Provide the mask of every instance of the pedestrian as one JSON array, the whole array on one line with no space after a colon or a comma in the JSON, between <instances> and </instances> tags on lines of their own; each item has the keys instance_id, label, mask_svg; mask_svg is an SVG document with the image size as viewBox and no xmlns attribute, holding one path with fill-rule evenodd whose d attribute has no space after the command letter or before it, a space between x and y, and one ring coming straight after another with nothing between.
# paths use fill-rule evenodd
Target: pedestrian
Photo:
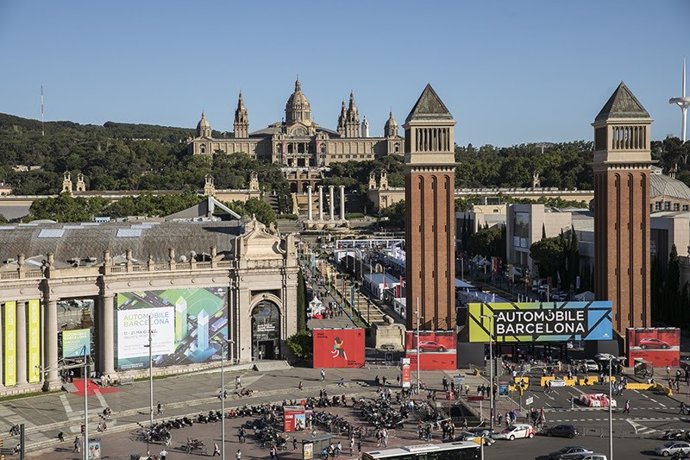
<instances>
[{"instance_id":1,"label":"pedestrian","mask_svg":"<svg viewBox=\"0 0 690 460\"><path fill-rule=\"evenodd\" d=\"M320 370L321 381L324 381L326 376L325 370L323 369Z\"/></svg>"},{"instance_id":2,"label":"pedestrian","mask_svg":"<svg viewBox=\"0 0 690 460\"><path fill-rule=\"evenodd\" d=\"M355 441L354 440L354 436L351 436L349 441L349 445L350 453L352 456L354 452L354 445Z\"/></svg>"},{"instance_id":3,"label":"pedestrian","mask_svg":"<svg viewBox=\"0 0 690 460\"><path fill-rule=\"evenodd\" d=\"M626 400L624 408L624 413L630 414L630 400Z\"/></svg>"},{"instance_id":4,"label":"pedestrian","mask_svg":"<svg viewBox=\"0 0 690 460\"><path fill-rule=\"evenodd\" d=\"M241 460L242 458L242 454L240 449L238 449L236 453L236 460Z\"/></svg>"},{"instance_id":5,"label":"pedestrian","mask_svg":"<svg viewBox=\"0 0 690 460\"><path fill-rule=\"evenodd\" d=\"M163 409L162 408L162 404L159 402L157 402L157 413L158 415L162 414Z\"/></svg>"},{"instance_id":6,"label":"pedestrian","mask_svg":"<svg viewBox=\"0 0 690 460\"><path fill-rule=\"evenodd\" d=\"M297 450L297 439L295 436L293 439L293 451L296 450Z\"/></svg>"},{"instance_id":7,"label":"pedestrian","mask_svg":"<svg viewBox=\"0 0 690 460\"><path fill-rule=\"evenodd\" d=\"M681 401L680 404L680 414L686 415L687 409L685 403Z\"/></svg>"},{"instance_id":8,"label":"pedestrian","mask_svg":"<svg viewBox=\"0 0 690 460\"><path fill-rule=\"evenodd\" d=\"M358 453L361 453L361 439L358 439L357 443Z\"/></svg>"},{"instance_id":9,"label":"pedestrian","mask_svg":"<svg viewBox=\"0 0 690 460\"><path fill-rule=\"evenodd\" d=\"M159 452L160 460L166 460L168 453L166 449L164 448Z\"/></svg>"},{"instance_id":10,"label":"pedestrian","mask_svg":"<svg viewBox=\"0 0 690 460\"><path fill-rule=\"evenodd\" d=\"M61 430L58 434L58 438L60 442L64 442L65 441L64 434Z\"/></svg>"},{"instance_id":11,"label":"pedestrian","mask_svg":"<svg viewBox=\"0 0 690 460\"><path fill-rule=\"evenodd\" d=\"M216 455L221 456L221 452L219 447L217 443L214 443L214 451L212 457L215 457Z\"/></svg>"},{"instance_id":12,"label":"pedestrian","mask_svg":"<svg viewBox=\"0 0 690 460\"><path fill-rule=\"evenodd\" d=\"M270 451L270 458L273 460L273 459L277 460L278 459L277 452L275 445L272 445Z\"/></svg>"},{"instance_id":13,"label":"pedestrian","mask_svg":"<svg viewBox=\"0 0 690 460\"><path fill-rule=\"evenodd\" d=\"M81 451L81 442L79 436L76 436L73 445L74 447L73 452L76 453L80 453Z\"/></svg>"},{"instance_id":14,"label":"pedestrian","mask_svg":"<svg viewBox=\"0 0 690 460\"><path fill-rule=\"evenodd\" d=\"M238 374L235 379L235 383L236 389L238 389L242 387L241 382L241 378Z\"/></svg>"},{"instance_id":15,"label":"pedestrian","mask_svg":"<svg viewBox=\"0 0 690 460\"><path fill-rule=\"evenodd\" d=\"M298 388L301 392L303 389L303 384L301 380L298 384Z\"/></svg>"}]
</instances>

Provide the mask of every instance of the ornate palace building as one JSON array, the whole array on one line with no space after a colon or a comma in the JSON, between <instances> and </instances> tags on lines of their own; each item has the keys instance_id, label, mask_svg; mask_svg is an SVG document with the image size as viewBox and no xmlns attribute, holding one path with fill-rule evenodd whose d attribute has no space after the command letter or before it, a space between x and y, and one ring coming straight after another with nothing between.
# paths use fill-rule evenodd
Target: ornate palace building
<instances>
[{"instance_id":1,"label":"ornate palace building","mask_svg":"<svg viewBox=\"0 0 690 460\"><path fill-rule=\"evenodd\" d=\"M344 100L340 109L336 131L324 128L313 121L310 104L297 79L293 92L286 103L284 120L250 133L248 111L240 92L234 119L234 129L230 138L213 139L211 125L203 113L197 127L196 137L190 140L188 148L192 155L211 155L218 152L229 154L244 152L254 158L281 164L286 177L291 183L294 192L303 193L308 185L314 186L321 178L320 169L338 162L371 160L384 155L402 155L403 139L398 133L398 125L391 112L385 124L383 137L370 137L368 123L365 116L361 121L352 92L347 105Z\"/></svg>"}]
</instances>

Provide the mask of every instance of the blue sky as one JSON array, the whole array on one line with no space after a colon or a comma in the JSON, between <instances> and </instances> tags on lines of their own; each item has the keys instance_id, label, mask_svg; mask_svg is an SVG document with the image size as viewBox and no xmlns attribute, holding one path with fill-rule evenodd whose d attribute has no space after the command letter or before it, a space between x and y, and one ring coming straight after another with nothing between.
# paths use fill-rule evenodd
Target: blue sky
<instances>
[{"instance_id":1,"label":"blue sky","mask_svg":"<svg viewBox=\"0 0 690 460\"><path fill-rule=\"evenodd\" d=\"M690 58L690 0L464 1L217 1L70 1L0 0L0 112L40 119L40 85L45 87L46 119L98 124L111 121L194 127L204 109L214 129L230 131L238 92L243 91L253 131L280 120L297 74L311 103L315 121L325 127L335 128L341 102L353 90L361 113L369 118L372 135L381 135L389 109L402 122L427 82L431 83L457 120L456 143L503 146L526 142L592 139L592 120L622 79L654 117L653 138L680 134L680 110L668 104L668 98L679 95L682 57Z\"/></svg>"}]
</instances>

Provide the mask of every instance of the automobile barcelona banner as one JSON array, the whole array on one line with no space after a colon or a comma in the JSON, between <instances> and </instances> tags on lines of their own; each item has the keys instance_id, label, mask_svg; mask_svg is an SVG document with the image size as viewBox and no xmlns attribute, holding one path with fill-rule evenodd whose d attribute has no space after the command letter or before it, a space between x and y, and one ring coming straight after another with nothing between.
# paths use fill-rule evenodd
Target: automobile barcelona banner
<instances>
[{"instance_id":1,"label":"automobile barcelona banner","mask_svg":"<svg viewBox=\"0 0 690 460\"><path fill-rule=\"evenodd\" d=\"M528 342L582 340L609 340L613 339L611 314L612 304L608 301L594 301L590 302L542 302L520 303L468 303L469 341L489 343L490 339L499 342Z\"/></svg>"}]
</instances>

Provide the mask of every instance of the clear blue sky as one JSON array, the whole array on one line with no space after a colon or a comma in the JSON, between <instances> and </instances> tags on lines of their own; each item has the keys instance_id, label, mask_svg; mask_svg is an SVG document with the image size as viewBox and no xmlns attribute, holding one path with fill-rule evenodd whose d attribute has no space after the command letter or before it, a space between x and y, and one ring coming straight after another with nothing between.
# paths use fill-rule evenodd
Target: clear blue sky
<instances>
[{"instance_id":1,"label":"clear blue sky","mask_svg":"<svg viewBox=\"0 0 690 460\"><path fill-rule=\"evenodd\" d=\"M230 131L238 92L244 93L252 131L280 119L298 73L317 123L335 129L341 101L353 90L361 113L369 118L372 135L380 135L390 108L401 123L428 81L432 84L457 120L456 143L503 146L526 142L592 139L591 122L622 79L654 117L653 138L680 134L680 110L668 104L668 98L679 95L682 57L690 58L690 0L464 1L186 1L70 1L0 0L0 112L40 119L40 85L45 87L46 119L98 124L111 121L194 127L204 109L214 129Z\"/></svg>"}]
</instances>

